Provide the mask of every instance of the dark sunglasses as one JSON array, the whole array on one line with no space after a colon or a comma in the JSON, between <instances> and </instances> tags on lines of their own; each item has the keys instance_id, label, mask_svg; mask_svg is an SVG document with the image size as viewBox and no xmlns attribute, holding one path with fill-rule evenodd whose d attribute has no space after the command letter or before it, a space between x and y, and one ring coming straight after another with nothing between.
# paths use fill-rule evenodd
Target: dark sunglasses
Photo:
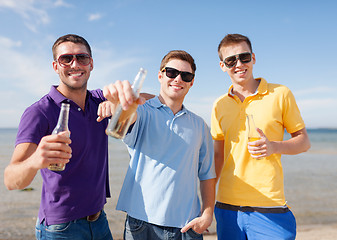
<instances>
[{"instance_id":1,"label":"dark sunglasses","mask_svg":"<svg viewBox=\"0 0 337 240\"><path fill-rule=\"evenodd\" d=\"M227 68L231 68L235 66L238 60L238 58L241 62L242 63L249 63L252 59L252 54L248 52L244 52L246 53L237 54L237 55L230 56L224 59L224 61L223 61Z\"/></svg>"},{"instance_id":2,"label":"dark sunglasses","mask_svg":"<svg viewBox=\"0 0 337 240\"><path fill-rule=\"evenodd\" d=\"M193 73L180 71L174 68L168 67L166 67L162 69L161 72L166 72L166 76L169 78L176 78L179 74L181 75L181 79L185 82L191 82L193 79L195 75Z\"/></svg>"},{"instance_id":3,"label":"dark sunglasses","mask_svg":"<svg viewBox=\"0 0 337 240\"><path fill-rule=\"evenodd\" d=\"M70 66L73 62L75 58L79 64L85 66L87 66L90 62L91 58L88 54L84 53L79 53L81 54L66 54L60 55L57 61L57 62L61 63L59 64L65 66Z\"/></svg>"}]
</instances>

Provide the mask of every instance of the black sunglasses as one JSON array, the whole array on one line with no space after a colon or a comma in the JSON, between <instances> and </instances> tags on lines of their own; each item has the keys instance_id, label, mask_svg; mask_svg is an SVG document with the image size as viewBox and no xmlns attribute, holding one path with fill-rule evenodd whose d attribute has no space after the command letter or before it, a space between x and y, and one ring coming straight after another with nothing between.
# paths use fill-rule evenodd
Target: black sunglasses
<instances>
[{"instance_id":1,"label":"black sunglasses","mask_svg":"<svg viewBox=\"0 0 337 240\"><path fill-rule=\"evenodd\" d=\"M57 61L57 62L61 63L59 64L65 66L69 66L73 63L74 59L76 59L78 63L84 66L87 66L90 62L91 58L88 54L84 53L79 53L81 54L66 54L60 55Z\"/></svg>"},{"instance_id":2,"label":"black sunglasses","mask_svg":"<svg viewBox=\"0 0 337 240\"><path fill-rule=\"evenodd\" d=\"M238 60L238 58L241 62L242 63L249 63L252 59L252 54L250 52L247 52L239 54L231 56L230 56L224 59L224 61L223 61L227 68L231 68L235 66Z\"/></svg>"},{"instance_id":3,"label":"black sunglasses","mask_svg":"<svg viewBox=\"0 0 337 240\"><path fill-rule=\"evenodd\" d=\"M166 76L169 78L176 78L179 74L181 75L181 79L185 82L191 82L194 78L195 74L188 72L180 71L174 68L168 67L166 67L162 69L161 72L166 72Z\"/></svg>"}]
</instances>

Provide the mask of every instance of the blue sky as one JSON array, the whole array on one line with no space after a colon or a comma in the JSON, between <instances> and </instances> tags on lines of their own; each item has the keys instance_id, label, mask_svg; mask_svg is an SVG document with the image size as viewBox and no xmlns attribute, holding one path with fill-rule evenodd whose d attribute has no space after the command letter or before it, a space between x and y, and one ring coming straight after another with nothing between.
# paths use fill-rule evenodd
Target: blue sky
<instances>
[{"instance_id":1,"label":"blue sky","mask_svg":"<svg viewBox=\"0 0 337 240\"><path fill-rule=\"evenodd\" d=\"M160 85L157 79L157 74L161 59L169 51L175 49L184 49L195 58L197 66L195 83L185 100L185 105L191 110L200 115L209 123L212 105L215 99L226 92L231 83L229 77L220 70L217 47L222 38L228 33L240 33L248 36L252 42L257 61L254 67L254 77L264 77L267 81L287 85L294 94L308 128L325 127L337 127L337 79L335 61L337 54L337 1L257 1L219 1L173 0L169 1L153 0L96 0L0 0L0 117L0 127L17 127L24 109L47 93L52 85L58 84L59 78L52 68L52 59L51 46L59 36L70 33L74 33L85 37L93 48L94 68L87 88L92 89L100 88L114 81L127 79L132 80L141 66L149 71L142 91L158 94Z\"/></svg>"}]
</instances>

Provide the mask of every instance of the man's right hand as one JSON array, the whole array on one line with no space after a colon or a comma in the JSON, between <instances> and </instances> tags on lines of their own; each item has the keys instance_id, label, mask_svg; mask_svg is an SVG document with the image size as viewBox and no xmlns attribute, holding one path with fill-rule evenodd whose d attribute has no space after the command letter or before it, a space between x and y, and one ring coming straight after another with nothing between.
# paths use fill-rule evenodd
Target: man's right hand
<instances>
[{"instance_id":1,"label":"man's right hand","mask_svg":"<svg viewBox=\"0 0 337 240\"><path fill-rule=\"evenodd\" d=\"M135 99L132 88L130 82L126 80L122 81L118 80L114 84L110 84L104 87L103 89L103 93L104 97L115 105L119 104L120 103L123 109L123 110L127 110L129 107L135 103L140 104L144 104L145 102L145 98L141 97L137 99Z\"/></svg>"},{"instance_id":2,"label":"man's right hand","mask_svg":"<svg viewBox=\"0 0 337 240\"><path fill-rule=\"evenodd\" d=\"M35 152L31 157L35 159L36 167L38 169L47 168L51 164L57 164L61 163L64 164L68 163L71 156L72 150L69 144L71 144L71 140L69 137L69 132L62 132L56 135L49 135L42 138Z\"/></svg>"},{"instance_id":3,"label":"man's right hand","mask_svg":"<svg viewBox=\"0 0 337 240\"><path fill-rule=\"evenodd\" d=\"M9 190L18 189L22 189L28 186L33 180L39 169L47 168L50 164L61 163L68 163L72 155L71 154L72 151L70 146L71 142L69 136L69 132L62 132L57 135L50 135L43 137L38 145L34 143L24 143L18 144L15 148L10 164L6 168L4 174L4 182L6 186Z\"/></svg>"}]
</instances>

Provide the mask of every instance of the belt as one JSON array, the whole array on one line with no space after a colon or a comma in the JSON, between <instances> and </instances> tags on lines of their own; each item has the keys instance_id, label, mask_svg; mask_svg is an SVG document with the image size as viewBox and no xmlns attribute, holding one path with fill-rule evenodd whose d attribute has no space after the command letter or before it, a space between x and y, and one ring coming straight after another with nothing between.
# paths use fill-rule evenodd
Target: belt
<instances>
[{"instance_id":1,"label":"belt","mask_svg":"<svg viewBox=\"0 0 337 240\"><path fill-rule=\"evenodd\" d=\"M216 207L222 209L235 211L248 212L270 213L285 213L290 211L288 207L266 207L267 208L261 207L257 207L243 206L239 206L227 204L219 202L216 202Z\"/></svg>"},{"instance_id":2,"label":"belt","mask_svg":"<svg viewBox=\"0 0 337 240\"><path fill-rule=\"evenodd\" d=\"M99 217L102 211L101 209L100 211L94 214L81 218L82 219L84 219L90 222L92 222L96 221Z\"/></svg>"}]
</instances>

